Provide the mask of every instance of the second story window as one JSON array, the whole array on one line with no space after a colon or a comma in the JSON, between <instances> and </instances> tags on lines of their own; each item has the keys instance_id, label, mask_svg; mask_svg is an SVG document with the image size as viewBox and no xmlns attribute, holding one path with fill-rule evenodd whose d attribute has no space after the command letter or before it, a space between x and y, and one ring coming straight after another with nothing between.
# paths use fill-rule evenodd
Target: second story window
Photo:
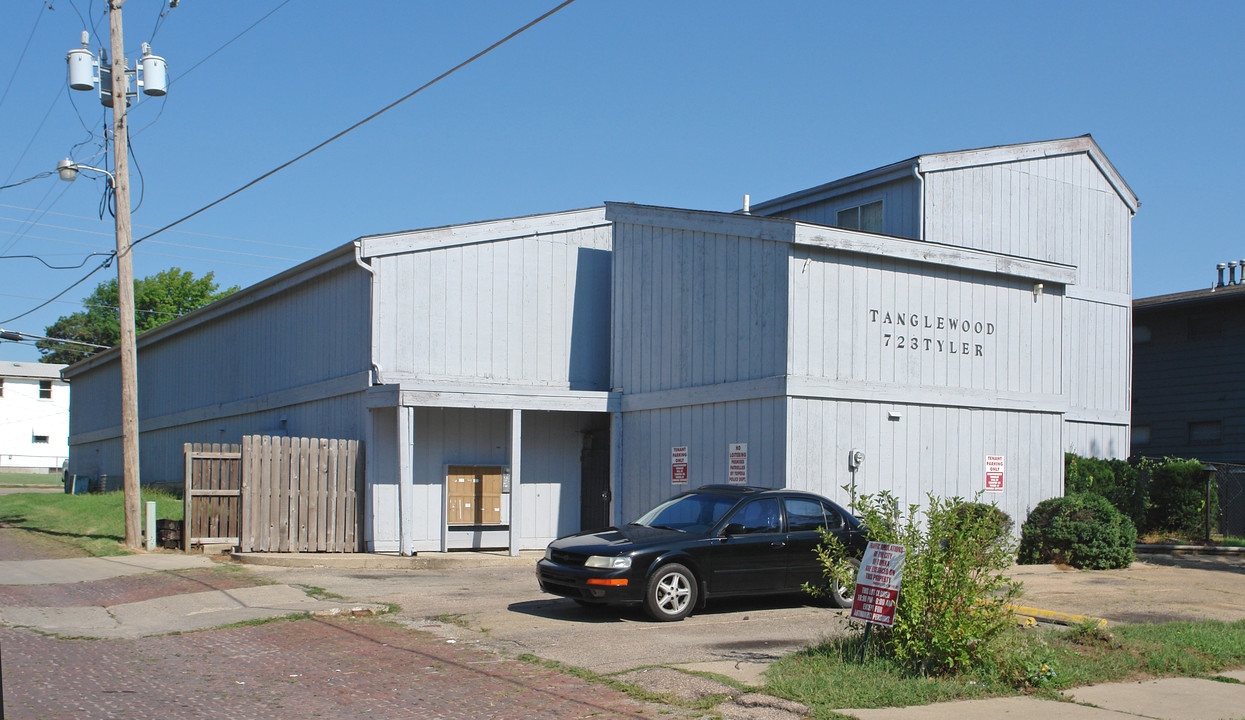
<instances>
[{"instance_id":1,"label":"second story window","mask_svg":"<svg viewBox=\"0 0 1245 720\"><path fill-rule=\"evenodd\" d=\"M41 380L39 383L39 399L52 399L52 380Z\"/></svg>"},{"instance_id":2,"label":"second story window","mask_svg":"<svg viewBox=\"0 0 1245 720\"><path fill-rule=\"evenodd\" d=\"M883 228L883 202L880 200L875 202L845 209L838 211L836 218L836 226L846 229L858 230L873 233L881 233Z\"/></svg>"}]
</instances>

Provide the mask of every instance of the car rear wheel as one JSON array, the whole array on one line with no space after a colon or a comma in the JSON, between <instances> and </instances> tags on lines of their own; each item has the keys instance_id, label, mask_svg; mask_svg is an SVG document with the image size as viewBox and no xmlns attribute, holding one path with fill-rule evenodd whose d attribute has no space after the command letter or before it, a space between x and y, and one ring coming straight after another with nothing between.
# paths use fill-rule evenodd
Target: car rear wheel
<instances>
[{"instance_id":1,"label":"car rear wheel","mask_svg":"<svg viewBox=\"0 0 1245 720\"><path fill-rule=\"evenodd\" d=\"M694 608L697 597L697 585L695 577L692 572L682 565L673 563L660 567L649 579L646 589L644 606L649 615L659 621L676 621L685 618Z\"/></svg>"},{"instance_id":2,"label":"car rear wheel","mask_svg":"<svg viewBox=\"0 0 1245 720\"><path fill-rule=\"evenodd\" d=\"M855 590L854 572L852 582L845 584L835 581L831 585L829 597L834 606L838 608L847 609L852 607L853 598ZM854 571L859 569L860 563L859 559L850 559L848 562L852 565Z\"/></svg>"}]
</instances>

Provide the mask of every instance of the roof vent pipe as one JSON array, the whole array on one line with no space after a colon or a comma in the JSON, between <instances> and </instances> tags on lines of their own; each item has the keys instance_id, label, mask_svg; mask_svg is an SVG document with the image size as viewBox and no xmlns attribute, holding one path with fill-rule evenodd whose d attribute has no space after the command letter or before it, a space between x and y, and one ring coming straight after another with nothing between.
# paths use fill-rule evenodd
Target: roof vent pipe
<instances>
[{"instance_id":1,"label":"roof vent pipe","mask_svg":"<svg viewBox=\"0 0 1245 720\"><path fill-rule=\"evenodd\" d=\"M1215 287L1223 287L1225 283L1224 282L1224 271L1226 268L1226 263L1219 263L1215 266L1218 272L1218 280Z\"/></svg>"},{"instance_id":2,"label":"roof vent pipe","mask_svg":"<svg viewBox=\"0 0 1245 720\"><path fill-rule=\"evenodd\" d=\"M1237 263L1236 261L1232 261L1228 263L1227 262L1229 275L1228 281L1228 285L1233 285L1237 284L1236 275Z\"/></svg>"},{"instance_id":3,"label":"roof vent pipe","mask_svg":"<svg viewBox=\"0 0 1245 720\"><path fill-rule=\"evenodd\" d=\"M1241 270L1241 276L1237 283L1245 284L1245 259L1242 259L1239 263Z\"/></svg>"},{"instance_id":4,"label":"roof vent pipe","mask_svg":"<svg viewBox=\"0 0 1245 720\"><path fill-rule=\"evenodd\" d=\"M750 194L745 194L743 198L743 208L742 210L743 214L750 214Z\"/></svg>"}]
</instances>

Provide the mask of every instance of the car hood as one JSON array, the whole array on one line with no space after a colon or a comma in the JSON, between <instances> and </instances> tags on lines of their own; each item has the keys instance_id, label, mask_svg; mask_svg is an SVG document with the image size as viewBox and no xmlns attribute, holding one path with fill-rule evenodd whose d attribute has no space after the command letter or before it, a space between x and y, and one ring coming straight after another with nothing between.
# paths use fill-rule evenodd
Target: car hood
<instances>
[{"instance_id":1,"label":"car hood","mask_svg":"<svg viewBox=\"0 0 1245 720\"><path fill-rule=\"evenodd\" d=\"M591 554L598 554L603 550L612 555L622 554L642 546L667 542L676 537L686 537L686 533L673 530L637 525L628 525L621 527L611 527L600 530L582 532L560 538L551 543L549 547L560 550L575 551Z\"/></svg>"}]
</instances>

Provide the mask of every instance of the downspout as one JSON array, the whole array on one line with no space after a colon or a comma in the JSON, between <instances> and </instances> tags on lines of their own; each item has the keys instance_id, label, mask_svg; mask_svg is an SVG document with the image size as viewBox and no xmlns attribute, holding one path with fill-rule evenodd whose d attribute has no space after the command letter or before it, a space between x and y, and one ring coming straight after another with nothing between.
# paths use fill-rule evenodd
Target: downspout
<instances>
[{"instance_id":1,"label":"downspout","mask_svg":"<svg viewBox=\"0 0 1245 720\"><path fill-rule=\"evenodd\" d=\"M374 315L374 298L375 270L369 263L364 262L361 253L361 239L353 242L355 264L369 274L369 328L370 346L369 361L372 374L372 384L377 385L382 384L380 367L375 361L377 349L376 326Z\"/></svg>"},{"instance_id":2,"label":"downspout","mask_svg":"<svg viewBox=\"0 0 1245 720\"><path fill-rule=\"evenodd\" d=\"M371 541L374 546L365 549L375 552L375 510L373 506L373 489L376 479L373 475L373 462L369 461L367 451L374 452L381 444L375 442L372 411L365 408L362 420L364 425L362 434L367 443L364 454L364 490L362 499L364 528L362 533L364 542ZM375 323L373 316L374 299L375 271L370 264L364 262L361 255L361 240L356 240L353 244L355 264L367 273L369 277L368 298L369 338L370 345L369 360L373 384L380 384L380 367L374 362L376 351ZM399 555L403 551L406 538L402 523L402 505L400 501L399 506ZM402 453L402 442L399 438L398 447Z\"/></svg>"},{"instance_id":3,"label":"downspout","mask_svg":"<svg viewBox=\"0 0 1245 720\"><path fill-rule=\"evenodd\" d=\"M918 183L918 193L919 199L918 206L919 210L918 221L918 240L925 241L925 201L923 177L918 166L920 162L919 158L913 163L912 172L914 177Z\"/></svg>"}]
</instances>

